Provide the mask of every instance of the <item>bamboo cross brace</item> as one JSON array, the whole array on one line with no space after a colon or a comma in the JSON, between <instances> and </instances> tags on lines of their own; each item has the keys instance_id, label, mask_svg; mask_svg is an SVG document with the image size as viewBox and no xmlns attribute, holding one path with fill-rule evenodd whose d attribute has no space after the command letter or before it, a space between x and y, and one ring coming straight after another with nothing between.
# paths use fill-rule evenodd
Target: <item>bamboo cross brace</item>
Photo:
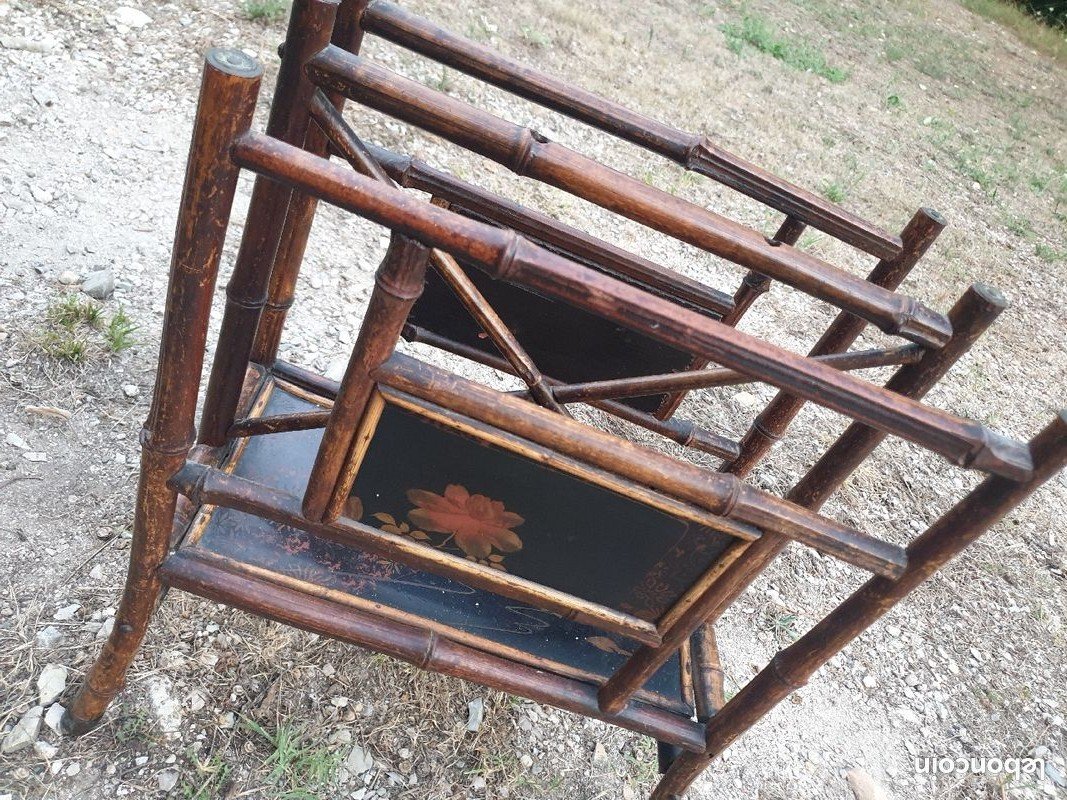
<instances>
[{"instance_id":1,"label":"bamboo cross brace","mask_svg":"<svg viewBox=\"0 0 1067 800\"><path fill-rule=\"evenodd\" d=\"M503 321L450 254L435 248L430 251L430 261L522 380L526 383L533 398L541 405L562 414L570 414L553 396L543 374ZM318 89L310 101L310 114L353 168L393 188L399 187L381 166L322 91Z\"/></svg>"},{"instance_id":2,"label":"bamboo cross brace","mask_svg":"<svg viewBox=\"0 0 1067 800\"><path fill-rule=\"evenodd\" d=\"M725 458L734 458L741 453L738 443L688 421L675 418L661 419L628 406L611 400L591 400L587 403L592 406L673 441L680 445ZM477 348L444 337L409 323L405 327L403 335L406 340L426 344L509 374L515 374L508 362ZM554 391L559 384L555 379L545 378Z\"/></svg>"},{"instance_id":3,"label":"bamboo cross brace","mask_svg":"<svg viewBox=\"0 0 1067 800\"><path fill-rule=\"evenodd\" d=\"M692 390L742 385L754 382L751 377L732 369L716 367L699 370L559 385L553 388L553 394L561 403L586 402L594 400L619 399L662 393L686 392ZM916 363L926 350L918 345L909 344L891 348L881 348L811 357L816 360L840 370L856 370Z\"/></svg>"}]
</instances>

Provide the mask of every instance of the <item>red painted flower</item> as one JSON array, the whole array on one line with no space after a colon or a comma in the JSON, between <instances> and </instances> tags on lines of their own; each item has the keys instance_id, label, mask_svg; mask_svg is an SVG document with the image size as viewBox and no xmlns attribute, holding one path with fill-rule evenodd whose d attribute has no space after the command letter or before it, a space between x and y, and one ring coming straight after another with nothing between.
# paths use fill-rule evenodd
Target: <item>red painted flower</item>
<instances>
[{"instance_id":1,"label":"red painted flower","mask_svg":"<svg viewBox=\"0 0 1067 800\"><path fill-rule=\"evenodd\" d=\"M479 494L472 495L461 485L448 485L443 496L425 490L413 489L407 492L408 499L418 507L408 512L408 517L415 525L428 531L452 534L459 547L467 554L477 559L486 559L494 548L503 552L513 552L522 548L522 541L511 529L523 523L524 518L513 512L506 511L503 503Z\"/></svg>"}]
</instances>

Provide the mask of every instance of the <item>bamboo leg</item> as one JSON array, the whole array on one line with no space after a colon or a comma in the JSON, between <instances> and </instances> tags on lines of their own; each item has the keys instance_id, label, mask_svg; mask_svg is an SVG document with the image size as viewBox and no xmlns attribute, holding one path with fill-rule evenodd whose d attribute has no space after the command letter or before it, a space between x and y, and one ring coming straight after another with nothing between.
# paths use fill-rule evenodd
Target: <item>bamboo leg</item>
<instances>
[{"instance_id":1,"label":"bamboo leg","mask_svg":"<svg viewBox=\"0 0 1067 800\"><path fill-rule=\"evenodd\" d=\"M251 126L262 73L260 65L239 50L213 49L207 53L174 245L167 306L151 411L142 433L141 479L138 488L130 562L125 588L112 633L79 690L63 722L66 732L76 735L93 728L121 687L127 670L140 645L162 588L156 571L166 555L177 496L165 483L184 462L193 443L192 431L212 296L239 172L228 156L233 139Z\"/></svg>"},{"instance_id":2,"label":"bamboo leg","mask_svg":"<svg viewBox=\"0 0 1067 800\"><path fill-rule=\"evenodd\" d=\"M370 374L390 357L395 347L411 308L422 292L428 257L428 249L413 240L394 233L389 248L375 278L375 284L353 353L342 381L309 478L303 501L305 518L317 522L330 522L338 516L354 480L352 449L356 428L370 400L375 383Z\"/></svg>"},{"instance_id":3,"label":"bamboo leg","mask_svg":"<svg viewBox=\"0 0 1067 800\"><path fill-rule=\"evenodd\" d=\"M971 544L1067 464L1067 410L1063 411L1029 443L1035 468L1029 481L1016 482L996 476L990 477L943 515L908 547L908 568L898 580L873 577L794 643L781 652L709 721L706 731L706 753L680 755L652 794L652 800L665 800L682 794L705 767L735 740L796 689L801 687L817 670L899 602Z\"/></svg>"},{"instance_id":4,"label":"bamboo leg","mask_svg":"<svg viewBox=\"0 0 1067 800\"><path fill-rule=\"evenodd\" d=\"M285 215L293 192L281 184L261 176L256 179L238 255L227 290L226 306L201 420L199 442L218 447L227 442L227 433L233 422L261 312L266 302L271 269L278 250ZM309 122L307 103L314 89L304 73L303 65L309 58L328 44L337 8L337 0L296 0L293 5L273 103L266 130L269 136L295 146L303 145Z\"/></svg>"},{"instance_id":5,"label":"bamboo leg","mask_svg":"<svg viewBox=\"0 0 1067 800\"><path fill-rule=\"evenodd\" d=\"M804 404L805 400L780 391L753 423L741 442L742 452L739 457L723 465L721 469L745 477L781 437ZM946 223L938 213L930 209L923 208L915 213L902 233L903 250L897 257L879 262L867 278L869 282L890 290L895 290L938 236ZM840 312L808 355L817 356L846 351L868 324L862 319L847 312Z\"/></svg>"},{"instance_id":6,"label":"bamboo leg","mask_svg":"<svg viewBox=\"0 0 1067 800\"><path fill-rule=\"evenodd\" d=\"M287 313L294 300L296 283L302 263L317 206L317 199L304 193L294 192L290 201L271 273L266 303L262 313L253 346L251 359L256 363L271 364L276 358ZM363 30L359 20L369 0L340 0L331 43L352 53L358 53L363 39ZM326 158L329 153L328 141L318 126L308 126L303 149ZM344 107L345 97L331 92L330 101L339 110Z\"/></svg>"}]
</instances>

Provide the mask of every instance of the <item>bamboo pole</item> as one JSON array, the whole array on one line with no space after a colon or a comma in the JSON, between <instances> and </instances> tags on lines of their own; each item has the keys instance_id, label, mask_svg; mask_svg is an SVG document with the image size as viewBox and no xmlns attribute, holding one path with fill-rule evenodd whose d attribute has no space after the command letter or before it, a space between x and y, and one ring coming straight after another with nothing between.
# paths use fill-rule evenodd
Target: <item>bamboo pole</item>
<instances>
[{"instance_id":1,"label":"bamboo pole","mask_svg":"<svg viewBox=\"0 0 1067 800\"><path fill-rule=\"evenodd\" d=\"M141 643L162 589L157 571L167 552L177 497L166 481L183 464L192 444L192 433L212 298L239 171L228 155L234 137L251 126L262 74L260 65L237 49L211 49L206 56L173 249L166 311L151 408L141 435L142 456L129 565L125 587L112 632L77 693L62 723L69 733L80 734L94 727L122 685L126 672Z\"/></svg>"},{"instance_id":2,"label":"bamboo pole","mask_svg":"<svg viewBox=\"0 0 1067 800\"><path fill-rule=\"evenodd\" d=\"M227 289L226 305L200 423L199 442L211 446L222 446L234 418L246 369L249 362L261 312L266 302L271 270L278 248L284 219L292 193L291 188L260 176L255 182L239 251ZM328 44L334 23L338 0L294 0L286 37L287 43L279 71L275 95L266 129L269 136L292 145L302 146L308 126L307 101L314 89L302 70L305 60Z\"/></svg>"}]
</instances>

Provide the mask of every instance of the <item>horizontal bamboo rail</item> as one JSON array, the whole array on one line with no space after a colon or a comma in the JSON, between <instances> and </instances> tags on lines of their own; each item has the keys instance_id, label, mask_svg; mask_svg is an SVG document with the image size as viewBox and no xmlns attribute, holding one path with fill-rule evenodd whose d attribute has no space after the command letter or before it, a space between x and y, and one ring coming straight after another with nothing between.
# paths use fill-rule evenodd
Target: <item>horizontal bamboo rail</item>
<instances>
[{"instance_id":1,"label":"horizontal bamboo rail","mask_svg":"<svg viewBox=\"0 0 1067 800\"><path fill-rule=\"evenodd\" d=\"M716 146L708 137L687 133L506 58L481 45L454 34L393 4L379 0L370 4L362 18L363 29L430 58L671 159L686 168L712 178L744 194L873 255L891 258L901 247L897 237L810 192L785 181Z\"/></svg>"},{"instance_id":2,"label":"horizontal bamboo rail","mask_svg":"<svg viewBox=\"0 0 1067 800\"><path fill-rule=\"evenodd\" d=\"M684 372L560 385L553 388L553 395L561 402L567 403L643 396L661 393L687 392L692 390L741 385L753 382L750 377L737 371L724 368L709 368ZM851 371L914 363L927 351L918 345L908 344L893 348L875 349L813 357L813 360L829 365L838 370Z\"/></svg>"},{"instance_id":3,"label":"horizontal bamboo rail","mask_svg":"<svg viewBox=\"0 0 1067 800\"><path fill-rule=\"evenodd\" d=\"M289 414L283 414L261 417L250 417L236 421L228 431L227 436L233 438L240 438L279 433L316 429L325 427L330 415L330 411L315 411Z\"/></svg>"},{"instance_id":4,"label":"horizontal bamboo rail","mask_svg":"<svg viewBox=\"0 0 1067 800\"><path fill-rule=\"evenodd\" d=\"M418 159L400 155L368 143L368 150L398 184L446 199L457 213L513 230L551 250L580 263L605 271L702 312L721 317L732 312L734 307L731 297L671 269L664 267L570 226L536 210L521 205L436 169Z\"/></svg>"},{"instance_id":5,"label":"horizontal bamboo rail","mask_svg":"<svg viewBox=\"0 0 1067 800\"><path fill-rule=\"evenodd\" d=\"M828 366L797 355L537 247L511 232L466 219L266 136L249 132L235 142L231 155L240 166L262 174L466 260L497 277L579 306L625 326L644 328L654 338L757 378L883 431L920 444L957 464L1024 480L1032 467L1026 445L990 431L980 424L897 395Z\"/></svg>"},{"instance_id":6,"label":"horizontal bamboo rail","mask_svg":"<svg viewBox=\"0 0 1067 800\"><path fill-rule=\"evenodd\" d=\"M339 390L339 384L315 373L293 364L278 360L273 367L273 373L279 378L300 388L318 395L325 399L333 399ZM679 516L685 516L701 524L740 539L753 540L761 537L761 531L755 527L716 515L700 505L680 501L685 507L684 511L679 509ZM666 497L666 493L651 485L661 496Z\"/></svg>"},{"instance_id":7,"label":"horizontal bamboo rail","mask_svg":"<svg viewBox=\"0 0 1067 800\"><path fill-rule=\"evenodd\" d=\"M726 518L784 535L859 567L890 577L903 569L902 550L835 521L804 510L765 492L746 485L733 476L703 469L550 412L397 353L374 373L376 378L385 386L441 405L456 412L626 478Z\"/></svg>"},{"instance_id":8,"label":"horizontal bamboo rail","mask_svg":"<svg viewBox=\"0 0 1067 800\"><path fill-rule=\"evenodd\" d=\"M669 742L693 753L703 749L704 726L680 715L636 701L617 715L604 715L596 706L596 686L511 661L452 641L428 630L389 620L261 579L257 580L225 569L184 549L168 558L161 570L163 580L170 586L308 631L350 642L414 664L422 669L456 677L622 727Z\"/></svg>"},{"instance_id":9,"label":"horizontal bamboo rail","mask_svg":"<svg viewBox=\"0 0 1067 800\"><path fill-rule=\"evenodd\" d=\"M654 229L780 281L867 320L884 331L929 346L940 346L952 334L946 318L914 299L890 292L795 248L773 240L702 207L683 200L612 169L537 134L402 77L373 62L330 45L307 62L308 77L322 87L417 126L497 162L518 173L552 185Z\"/></svg>"}]
</instances>

